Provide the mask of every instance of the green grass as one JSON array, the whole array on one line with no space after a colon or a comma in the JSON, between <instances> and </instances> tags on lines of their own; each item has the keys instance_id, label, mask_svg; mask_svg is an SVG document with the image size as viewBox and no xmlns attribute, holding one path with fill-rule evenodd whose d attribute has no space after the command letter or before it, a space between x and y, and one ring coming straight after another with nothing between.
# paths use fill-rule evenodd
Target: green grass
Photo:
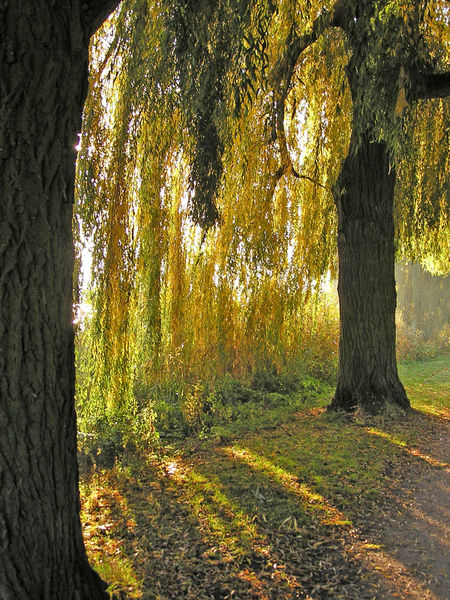
<instances>
[{"instance_id":1,"label":"green grass","mask_svg":"<svg viewBox=\"0 0 450 600\"><path fill-rule=\"evenodd\" d=\"M405 361L400 364L399 373L411 402L413 408L424 413L450 417L450 354L445 354L434 358L417 361Z\"/></svg>"},{"instance_id":2,"label":"green grass","mask_svg":"<svg viewBox=\"0 0 450 600\"><path fill-rule=\"evenodd\" d=\"M283 599L296 598L297 572L303 583L316 568L317 554L333 542L333 557L326 557L322 581L328 581L341 571L363 589L369 576L358 564L354 574L345 549L345 532L362 527L389 497L392 478L407 465L426 460L439 469L443 464L422 452L421 448L443 417L449 416L449 355L401 364L400 373L415 410L408 414L346 417L325 411L333 388L309 380L297 394L260 393L251 395L244 403L232 402L224 424L212 420L206 436L196 435L159 448L157 456L127 455L112 470L96 470L93 476L82 483L83 515L88 549L91 559L111 585L111 592L126 591L130 598L209 598L211 581L234 590L239 598L260 598L258 589L279 590ZM366 539L365 549L373 551L379 547ZM165 592L166 580L171 590Z\"/></svg>"}]
</instances>

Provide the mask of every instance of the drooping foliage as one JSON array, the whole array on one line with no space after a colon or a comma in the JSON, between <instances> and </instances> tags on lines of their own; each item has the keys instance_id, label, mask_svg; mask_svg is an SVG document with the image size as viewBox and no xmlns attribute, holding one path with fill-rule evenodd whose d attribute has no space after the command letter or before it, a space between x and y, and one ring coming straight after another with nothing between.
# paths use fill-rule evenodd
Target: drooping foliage
<instances>
[{"instance_id":1,"label":"drooping foliage","mask_svg":"<svg viewBox=\"0 0 450 600\"><path fill-rule=\"evenodd\" d=\"M448 101L435 100L427 102L420 101L408 117L407 129L408 135L404 154L399 162L399 177L397 199L397 220L399 247L400 255L423 263L432 274L446 275L449 271L450 241L448 224L450 216L449 211L449 186L450 156L448 150L450 146L450 105Z\"/></svg>"},{"instance_id":2,"label":"drooping foliage","mask_svg":"<svg viewBox=\"0 0 450 600\"><path fill-rule=\"evenodd\" d=\"M77 212L81 243L87 239L93 254L92 282L94 312L87 331L92 360L84 362L82 394L89 395L89 409L136 411L136 391L160 381L210 379L228 372L244 377L260 369L281 368L301 355L317 331L317 302L313 294L336 265L336 220L332 190L353 134L371 121L373 135L386 141L397 169L398 246L405 255L433 262L442 273L448 268L448 100L409 106L408 97L421 94L426 67L445 70L449 14L444 2L382 1L372 3L252 0L178 1L126 0L92 40L90 90L86 106L78 167ZM353 24L363 18L367 55L355 56L361 29ZM315 346L335 352L335 341L320 340ZM325 311L320 318L333 322L333 314Z\"/></svg>"},{"instance_id":3,"label":"drooping foliage","mask_svg":"<svg viewBox=\"0 0 450 600\"><path fill-rule=\"evenodd\" d=\"M398 341L399 351L410 357L426 356L436 345L448 351L450 336L450 325L448 321L448 308L450 301L450 289L448 275L444 277L432 274L418 264L399 262L396 269L396 280L398 284L398 310L401 327L401 334Z\"/></svg>"}]
</instances>

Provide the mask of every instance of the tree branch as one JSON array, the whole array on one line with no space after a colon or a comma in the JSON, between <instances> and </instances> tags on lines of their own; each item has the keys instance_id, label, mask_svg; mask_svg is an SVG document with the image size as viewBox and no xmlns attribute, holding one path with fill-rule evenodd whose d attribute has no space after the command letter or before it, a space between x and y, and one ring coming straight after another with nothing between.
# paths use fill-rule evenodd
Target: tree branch
<instances>
[{"instance_id":1,"label":"tree branch","mask_svg":"<svg viewBox=\"0 0 450 600\"><path fill-rule=\"evenodd\" d=\"M323 11L315 20L310 32L302 36L296 34L294 25L292 26L285 44L286 50L285 54L280 58L275 67L270 78L273 86L273 131L272 135L273 141L277 140L279 145L281 158L281 166L274 175L276 183L284 173L289 173L298 178L307 179L323 187L320 183L316 182L309 177L298 173L293 166L287 143L284 125L285 109L285 103L291 84L297 62L301 54L311 45L318 40L324 31L332 27L345 27L345 20L348 9L348 0L340 0L331 11Z\"/></svg>"},{"instance_id":2,"label":"tree branch","mask_svg":"<svg viewBox=\"0 0 450 600\"><path fill-rule=\"evenodd\" d=\"M85 0L82 5L82 9L85 26L89 36L92 36L119 4L121 0Z\"/></svg>"},{"instance_id":3,"label":"tree branch","mask_svg":"<svg viewBox=\"0 0 450 600\"><path fill-rule=\"evenodd\" d=\"M441 98L450 96L450 72L444 72L446 73L430 74L425 77L425 86L421 93L417 95L416 99L422 99Z\"/></svg>"}]
</instances>

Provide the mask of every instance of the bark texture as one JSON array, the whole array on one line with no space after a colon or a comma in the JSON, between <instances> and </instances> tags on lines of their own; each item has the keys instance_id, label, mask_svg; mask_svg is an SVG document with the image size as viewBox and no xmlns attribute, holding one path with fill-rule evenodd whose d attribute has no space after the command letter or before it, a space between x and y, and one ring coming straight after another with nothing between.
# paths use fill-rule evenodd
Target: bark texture
<instances>
[{"instance_id":1,"label":"bark texture","mask_svg":"<svg viewBox=\"0 0 450 600\"><path fill-rule=\"evenodd\" d=\"M103 584L88 563L81 534L76 449L76 422L74 406L73 332L72 325L72 214L76 135L79 130L86 76L88 41L81 24L81 11L78 0L16 0L0 2L0 493L0 600L93 600L107 597Z\"/></svg>"},{"instance_id":2,"label":"bark texture","mask_svg":"<svg viewBox=\"0 0 450 600\"><path fill-rule=\"evenodd\" d=\"M394 270L394 226L393 211L395 172L390 167L385 145L381 143L371 143L369 136L363 136L358 145L352 138L349 153L343 165L335 191L335 200L338 212L339 293L340 309L340 352L337 388L331 407L348 411L360 406L373 413L381 410L387 402L392 402L406 409L410 406L405 391L398 377L395 348L395 319L396 297Z\"/></svg>"},{"instance_id":3,"label":"bark texture","mask_svg":"<svg viewBox=\"0 0 450 600\"><path fill-rule=\"evenodd\" d=\"M421 94L416 95L418 99L444 98L450 96L450 72L445 72L443 73L435 73L427 75L425 79L425 87Z\"/></svg>"}]
</instances>

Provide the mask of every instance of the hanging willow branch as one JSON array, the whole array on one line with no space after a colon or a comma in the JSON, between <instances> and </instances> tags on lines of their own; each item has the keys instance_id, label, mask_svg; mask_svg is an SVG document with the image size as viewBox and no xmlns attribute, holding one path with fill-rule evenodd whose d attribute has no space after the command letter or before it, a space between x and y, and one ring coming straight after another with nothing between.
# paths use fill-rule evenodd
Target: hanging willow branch
<instances>
[{"instance_id":1,"label":"hanging willow branch","mask_svg":"<svg viewBox=\"0 0 450 600\"><path fill-rule=\"evenodd\" d=\"M309 25L293 25L292 6L304 11L305 23L324 3L259 0L162 0L124 0L102 38L93 43L93 54L98 51L91 67L91 92L87 102L78 171L78 215L94 246L93 292L97 311L92 328L96 398L102 411L106 398L116 403L132 394L134 377L145 387L152 382L205 378L228 372L245 377L253 370L295 358L307 332L305 298L307 289L332 268L336 250L336 215L330 187L337 177L354 124L347 66L353 48L349 33L360 3L341 0ZM416 116L413 99L410 109L403 111L403 119L421 120L413 129L411 151L397 168L399 182L399 247L405 239L404 252L422 259L429 252L445 254L448 172L448 113L447 104L439 100ZM384 127L385 108L372 84L383 76L385 47L379 43L379 35L395 50L399 37L392 23L403 23L402 9L413 7L413 0L393 1L372 1L376 28L360 27L371 39L371 51L357 84L363 93L355 99L368 105L365 115L376 116L379 135L397 136L402 120L395 130ZM407 60L413 44L402 38L406 54L397 61L406 70L405 90L413 96L410 72L417 64ZM293 167L291 151L303 132L307 141L302 149L302 169ZM303 121L285 118L291 99L302 111ZM426 78L427 89L444 89L441 79ZM398 81L397 62L388 74L388 81ZM294 83L300 60L302 86ZM381 86L396 95L396 85ZM295 185L302 179L314 185ZM220 227L210 227L220 217Z\"/></svg>"},{"instance_id":2,"label":"hanging willow branch","mask_svg":"<svg viewBox=\"0 0 450 600\"><path fill-rule=\"evenodd\" d=\"M291 87L296 65L302 53L310 46L317 41L324 31L332 27L341 26L343 22L343 15L346 8L346 2L340 0L331 11L323 11L315 20L310 32L301 36L297 36L295 24L292 24L287 38L284 45L285 52L280 58L272 72L270 79L273 91L273 131L272 135L273 141L277 140L281 159L281 165L274 175L271 187L274 191L279 179L285 174L290 174L297 178L305 179L326 190L324 185L309 176L299 172L294 168L287 143L284 123L285 117L285 104Z\"/></svg>"}]
</instances>

